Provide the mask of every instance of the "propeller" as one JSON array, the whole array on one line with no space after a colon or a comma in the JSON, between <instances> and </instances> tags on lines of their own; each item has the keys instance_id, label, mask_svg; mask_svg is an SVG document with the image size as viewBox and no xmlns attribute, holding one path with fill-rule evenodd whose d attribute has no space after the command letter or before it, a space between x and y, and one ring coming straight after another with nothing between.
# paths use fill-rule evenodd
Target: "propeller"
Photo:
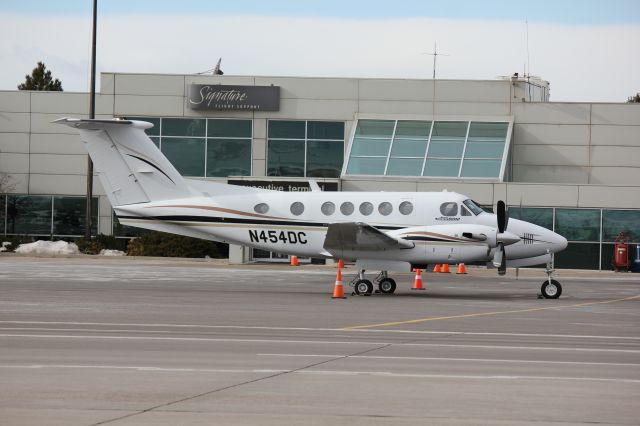
<instances>
[{"instance_id":1,"label":"propeller","mask_svg":"<svg viewBox=\"0 0 640 426\"><path fill-rule=\"evenodd\" d=\"M501 199L497 203L497 213L496 211L498 229L498 233L496 237L497 244L492 263L498 270L499 275L504 275L506 272L506 258L505 245L513 244L519 241L521 239L516 235L507 231L506 231L508 224L508 216L505 203Z\"/></svg>"}]
</instances>

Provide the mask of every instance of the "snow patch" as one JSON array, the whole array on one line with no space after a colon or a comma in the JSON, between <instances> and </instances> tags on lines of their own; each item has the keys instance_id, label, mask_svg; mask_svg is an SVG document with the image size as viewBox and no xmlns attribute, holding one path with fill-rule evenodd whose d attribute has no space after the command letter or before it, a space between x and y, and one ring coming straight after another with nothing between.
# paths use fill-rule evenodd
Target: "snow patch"
<instances>
[{"instance_id":1,"label":"snow patch","mask_svg":"<svg viewBox=\"0 0 640 426\"><path fill-rule=\"evenodd\" d=\"M104 256L125 256L126 254L125 252L118 250L106 249L102 249L99 254L99 255Z\"/></svg>"},{"instance_id":2,"label":"snow patch","mask_svg":"<svg viewBox=\"0 0 640 426\"><path fill-rule=\"evenodd\" d=\"M24 254L49 255L66 255L81 254L76 244L63 241L37 241L36 242L25 244L21 244L14 252Z\"/></svg>"}]
</instances>

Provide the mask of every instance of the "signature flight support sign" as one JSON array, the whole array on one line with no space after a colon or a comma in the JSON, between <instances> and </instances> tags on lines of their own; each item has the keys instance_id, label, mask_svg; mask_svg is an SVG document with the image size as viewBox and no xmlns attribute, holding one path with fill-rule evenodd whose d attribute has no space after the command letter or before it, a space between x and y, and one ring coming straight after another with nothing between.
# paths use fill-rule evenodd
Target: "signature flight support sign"
<instances>
[{"instance_id":1,"label":"signature flight support sign","mask_svg":"<svg viewBox=\"0 0 640 426\"><path fill-rule=\"evenodd\" d=\"M278 111L280 102L280 86L248 86L226 85L212 85L190 84L188 94L188 104L191 109L198 110L241 110L264 111Z\"/></svg>"}]
</instances>

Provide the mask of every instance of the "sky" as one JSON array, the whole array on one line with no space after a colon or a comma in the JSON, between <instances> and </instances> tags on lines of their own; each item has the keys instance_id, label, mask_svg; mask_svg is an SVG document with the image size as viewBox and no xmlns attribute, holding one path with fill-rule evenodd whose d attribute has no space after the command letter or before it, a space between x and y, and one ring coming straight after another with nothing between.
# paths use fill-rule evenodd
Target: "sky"
<instances>
[{"instance_id":1,"label":"sky","mask_svg":"<svg viewBox=\"0 0 640 426\"><path fill-rule=\"evenodd\" d=\"M519 72L539 76L551 83L551 101L600 102L622 102L640 90L640 0L540 0L530 3L492 0L385 0L98 0L97 72L124 72L194 74L212 69L221 56L224 75L251 75L385 78L432 78L434 44L439 52L436 73L439 79L493 79ZM15 90L39 61L43 61L67 91L88 91L89 83L92 0L0 0L0 90Z\"/></svg>"}]
</instances>

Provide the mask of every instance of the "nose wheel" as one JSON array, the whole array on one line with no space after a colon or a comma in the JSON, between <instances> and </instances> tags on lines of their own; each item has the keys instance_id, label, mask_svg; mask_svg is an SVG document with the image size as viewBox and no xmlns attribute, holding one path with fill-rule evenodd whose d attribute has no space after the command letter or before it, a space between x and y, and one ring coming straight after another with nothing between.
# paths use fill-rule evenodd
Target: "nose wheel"
<instances>
[{"instance_id":1,"label":"nose wheel","mask_svg":"<svg viewBox=\"0 0 640 426\"><path fill-rule=\"evenodd\" d=\"M554 279L549 279L542 284L541 289L542 296L547 299L555 299L559 298L562 292L562 287L558 281Z\"/></svg>"}]
</instances>

